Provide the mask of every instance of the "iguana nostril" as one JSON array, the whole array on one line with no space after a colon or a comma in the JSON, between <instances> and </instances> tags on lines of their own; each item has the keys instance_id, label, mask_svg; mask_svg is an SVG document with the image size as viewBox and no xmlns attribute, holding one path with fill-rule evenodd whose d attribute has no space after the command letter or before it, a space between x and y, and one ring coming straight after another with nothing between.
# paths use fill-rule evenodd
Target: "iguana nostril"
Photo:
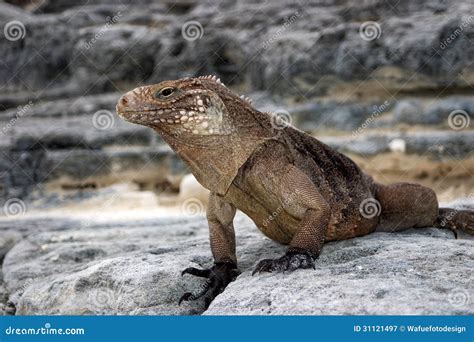
<instances>
[{"instance_id":1,"label":"iguana nostril","mask_svg":"<svg viewBox=\"0 0 474 342\"><path fill-rule=\"evenodd\" d=\"M127 94L122 95L119 99L117 103L116 110L119 115L123 114L126 111L133 110L134 100L133 101L133 96L130 96L127 92Z\"/></svg>"}]
</instances>

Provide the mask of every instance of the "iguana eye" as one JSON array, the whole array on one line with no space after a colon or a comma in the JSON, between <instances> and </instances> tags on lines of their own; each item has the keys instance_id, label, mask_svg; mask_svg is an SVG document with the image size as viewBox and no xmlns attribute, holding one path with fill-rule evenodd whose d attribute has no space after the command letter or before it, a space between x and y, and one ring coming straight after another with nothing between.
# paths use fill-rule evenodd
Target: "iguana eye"
<instances>
[{"instance_id":1,"label":"iguana eye","mask_svg":"<svg viewBox=\"0 0 474 342\"><path fill-rule=\"evenodd\" d=\"M161 98L165 98L170 96L174 93L175 89L171 87L166 87L162 89L155 94L155 97L159 99Z\"/></svg>"}]
</instances>

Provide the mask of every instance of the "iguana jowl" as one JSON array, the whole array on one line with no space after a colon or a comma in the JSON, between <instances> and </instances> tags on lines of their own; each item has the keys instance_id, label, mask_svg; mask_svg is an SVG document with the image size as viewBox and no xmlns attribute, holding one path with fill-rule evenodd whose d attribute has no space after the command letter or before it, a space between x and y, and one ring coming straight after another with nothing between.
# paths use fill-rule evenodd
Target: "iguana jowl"
<instances>
[{"instance_id":1,"label":"iguana jowl","mask_svg":"<svg viewBox=\"0 0 474 342\"><path fill-rule=\"evenodd\" d=\"M376 231L399 231L414 227L436 226L453 230L462 229L474 234L474 211L459 211L452 209L439 209L435 191L420 185L407 183L384 185L375 182L350 159L314 138L290 125L276 125L271 115L257 110L246 100L236 95L213 76L186 78L137 88L123 95L117 105L117 113L127 121L154 128L187 164L199 182L211 191L207 215L209 225L211 248L216 263L208 270L189 268L182 272L209 278L202 290L195 293L186 293L181 299L192 300L205 295L207 304L237 276L237 266L233 220L237 208L246 213L267 237L289 246L286 254L277 259L266 259L259 262L253 272L279 272L314 267L314 259L318 256L325 241L345 239L364 235Z\"/></svg>"}]
</instances>

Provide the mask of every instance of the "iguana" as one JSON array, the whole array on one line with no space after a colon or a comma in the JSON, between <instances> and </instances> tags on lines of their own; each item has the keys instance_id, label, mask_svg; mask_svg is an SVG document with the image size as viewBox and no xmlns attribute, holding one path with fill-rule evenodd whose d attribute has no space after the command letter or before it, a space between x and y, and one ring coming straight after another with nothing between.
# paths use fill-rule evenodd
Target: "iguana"
<instances>
[{"instance_id":1,"label":"iguana","mask_svg":"<svg viewBox=\"0 0 474 342\"><path fill-rule=\"evenodd\" d=\"M239 97L214 76L205 76L167 81L137 88L123 95L117 103L117 114L129 122L150 127L157 131L178 155L185 161L196 178L210 193L207 215L212 253L216 263L209 269L186 268L182 273L209 278L199 291L185 293L180 300L194 300L204 296L207 306L238 274L233 219L237 209L247 214L264 234L273 240L290 246L281 258L260 260L253 273L290 271L315 267L314 260L318 257L325 242L362 236L377 231L401 231L409 228L435 226L452 230L463 229L474 235L474 211L439 208L435 191L423 186L409 183L385 185L376 182L349 158L289 124L283 124L270 114L256 110L248 99Z\"/></svg>"}]
</instances>

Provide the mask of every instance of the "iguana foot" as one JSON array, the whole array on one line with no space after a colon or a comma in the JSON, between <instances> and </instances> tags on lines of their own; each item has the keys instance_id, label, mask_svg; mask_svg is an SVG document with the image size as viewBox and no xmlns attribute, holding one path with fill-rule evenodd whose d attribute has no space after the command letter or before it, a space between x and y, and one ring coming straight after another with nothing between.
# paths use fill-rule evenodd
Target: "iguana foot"
<instances>
[{"instance_id":1,"label":"iguana foot","mask_svg":"<svg viewBox=\"0 0 474 342\"><path fill-rule=\"evenodd\" d=\"M260 261L252 273L252 275L263 272L277 272L293 271L297 269L306 269L311 268L315 269L314 258L310 252L302 250L289 249L285 255L277 259L265 259Z\"/></svg>"},{"instance_id":2,"label":"iguana foot","mask_svg":"<svg viewBox=\"0 0 474 342\"><path fill-rule=\"evenodd\" d=\"M469 234L474 235L474 211L470 210L460 210L448 208L439 208L439 214L434 224L435 227L451 230L454 234L457 239L458 230L462 230Z\"/></svg>"},{"instance_id":3,"label":"iguana foot","mask_svg":"<svg viewBox=\"0 0 474 342\"><path fill-rule=\"evenodd\" d=\"M205 278L207 279L200 289L193 292L185 292L179 301L179 305L183 301L190 301L198 299L205 296L205 307L207 308L215 297L222 292L229 283L235 280L239 273L238 269L234 263L217 263L209 269L205 269L201 270L193 267L187 268L182 271L182 275L187 274Z\"/></svg>"}]
</instances>

